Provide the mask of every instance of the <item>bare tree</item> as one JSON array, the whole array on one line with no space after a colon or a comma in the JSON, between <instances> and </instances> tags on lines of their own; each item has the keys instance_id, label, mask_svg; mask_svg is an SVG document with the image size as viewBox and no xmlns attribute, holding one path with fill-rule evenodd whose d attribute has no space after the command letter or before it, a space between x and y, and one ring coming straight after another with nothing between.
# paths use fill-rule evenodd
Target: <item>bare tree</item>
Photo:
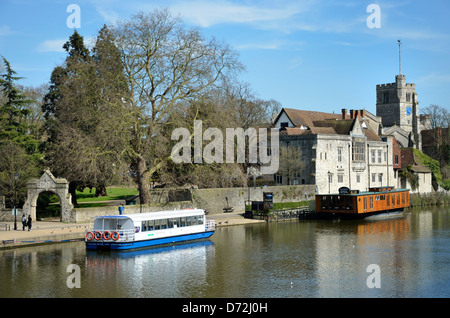
<instances>
[{"instance_id":1,"label":"bare tree","mask_svg":"<svg viewBox=\"0 0 450 318\"><path fill-rule=\"evenodd\" d=\"M197 28L190 28L184 25L180 18L171 16L166 8L165 10L156 10L150 13L138 13L128 20L120 22L113 28L117 45L121 53L121 57L131 96L128 101L134 120L132 127L132 139L130 143L129 152L132 161L143 203L150 202L149 179L164 159L152 158L151 153L155 151L159 134L162 128L169 120L169 114L176 103L194 98L204 93L225 76L242 69L242 65L238 62L236 53L226 45L214 39L206 39L202 36Z\"/></svg>"},{"instance_id":2,"label":"bare tree","mask_svg":"<svg viewBox=\"0 0 450 318\"><path fill-rule=\"evenodd\" d=\"M304 167L304 163L301 159L302 155L301 151L299 147L291 146L291 147L288 146L284 147L280 147L280 156L279 163L280 161L279 173L284 177L286 176L288 181L287 182L289 186L295 180L296 176L300 174L301 171Z\"/></svg>"}]
</instances>

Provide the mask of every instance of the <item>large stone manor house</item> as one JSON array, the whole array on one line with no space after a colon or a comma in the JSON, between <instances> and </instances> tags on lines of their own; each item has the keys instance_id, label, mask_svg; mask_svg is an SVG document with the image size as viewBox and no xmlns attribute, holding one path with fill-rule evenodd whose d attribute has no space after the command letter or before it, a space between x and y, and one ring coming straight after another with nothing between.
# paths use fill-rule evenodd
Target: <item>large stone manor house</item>
<instances>
[{"instance_id":1,"label":"large stone manor house","mask_svg":"<svg viewBox=\"0 0 450 318\"><path fill-rule=\"evenodd\" d=\"M432 192L431 171L426 167L418 163L411 148L421 149L420 131L426 127L427 117L419 115L418 99L414 84L406 83L405 75L396 75L394 83L376 85L376 116L365 109L343 109L338 113L326 113L314 111L283 108L274 121L273 126L280 129L280 168L273 178L277 184L289 185L306 184L316 184L316 193L335 193L343 186L362 191L366 191L373 187L393 186L410 188L408 181L399 177L399 171L409 165L419 182L419 187L412 192ZM291 159L297 157L300 164L296 164Z\"/></svg>"}]
</instances>

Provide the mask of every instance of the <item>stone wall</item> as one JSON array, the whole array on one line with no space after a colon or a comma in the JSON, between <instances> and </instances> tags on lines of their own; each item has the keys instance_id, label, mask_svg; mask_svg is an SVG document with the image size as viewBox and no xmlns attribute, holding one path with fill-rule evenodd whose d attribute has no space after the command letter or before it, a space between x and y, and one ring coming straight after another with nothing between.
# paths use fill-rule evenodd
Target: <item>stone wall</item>
<instances>
[{"instance_id":1,"label":"stone wall","mask_svg":"<svg viewBox=\"0 0 450 318\"><path fill-rule=\"evenodd\" d=\"M263 201L263 192L273 192L274 196L274 202L288 202L310 200L314 198L315 185L298 185L296 186L273 186L249 188L226 188L200 189L180 190L180 193L174 197L174 189L159 189L151 192L155 203L140 206L139 204L124 206L124 214L140 213L141 210L147 212L188 208L199 208L207 210L209 214L223 213L223 208L227 206L227 198L228 204L236 212L245 212L245 202L250 196L250 200L259 201ZM76 208L72 209L70 222L79 223L88 223L95 217L105 215L118 215L118 206L105 206L107 207L89 208ZM189 196L186 191L190 192L191 201L181 201ZM178 200L174 202L169 202L169 197Z\"/></svg>"},{"instance_id":2,"label":"stone wall","mask_svg":"<svg viewBox=\"0 0 450 318\"><path fill-rule=\"evenodd\" d=\"M93 220L93 218L100 216L109 215L118 215L118 206L104 206L106 207L83 208L76 208L72 209L71 216L71 222L76 223L88 223ZM189 208L193 207L191 201L177 201L179 202L161 203L157 203L146 205L128 205L124 206L123 214L133 214L142 212L155 212L165 210L169 210Z\"/></svg>"}]
</instances>

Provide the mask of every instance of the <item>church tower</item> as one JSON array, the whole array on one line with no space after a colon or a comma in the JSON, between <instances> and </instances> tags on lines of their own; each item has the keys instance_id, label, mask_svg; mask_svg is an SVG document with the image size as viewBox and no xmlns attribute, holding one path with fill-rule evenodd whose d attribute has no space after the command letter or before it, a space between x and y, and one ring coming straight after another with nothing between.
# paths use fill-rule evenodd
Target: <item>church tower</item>
<instances>
[{"instance_id":1,"label":"church tower","mask_svg":"<svg viewBox=\"0 0 450 318\"><path fill-rule=\"evenodd\" d=\"M395 83L380 84L376 86L376 115L381 117L383 127L397 126L410 135L410 145L409 145L421 150L421 138L419 128L419 109L417 96L414 83L406 83L405 75L401 74L401 66L399 66L399 72L400 74L395 76ZM399 64L400 62L400 52L399 54ZM400 48L400 42L399 40L399 50Z\"/></svg>"},{"instance_id":2,"label":"church tower","mask_svg":"<svg viewBox=\"0 0 450 318\"><path fill-rule=\"evenodd\" d=\"M415 91L415 84L411 83L406 83L405 75L395 75L395 83L384 84L380 84L376 86L377 101L376 106L376 115L382 117L382 123L384 127L396 125L408 132L412 132L416 122L419 117L418 110L417 94Z\"/></svg>"}]
</instances>

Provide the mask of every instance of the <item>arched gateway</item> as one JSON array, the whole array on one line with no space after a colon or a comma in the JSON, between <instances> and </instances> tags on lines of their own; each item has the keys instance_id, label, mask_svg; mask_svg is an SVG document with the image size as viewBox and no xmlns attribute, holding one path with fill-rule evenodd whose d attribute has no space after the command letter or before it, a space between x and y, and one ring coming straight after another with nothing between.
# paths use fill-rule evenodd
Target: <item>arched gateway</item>
<instances>
[{"instance_id":1,"label":"arched gateway","mask_svg":"<svg viewBox=\"0 0 450 318\"><path fill-rule=\"evenodd\" d=\"M45 170L44 174L38 179L31 179L27 184L27 191L28 189L27 199L23 207L23 213L26 215L31 215L32 219L36 221L36 212L37 200L41 192L53 192L59 197L61 208L61 221L66 222L71 222L71 211L73 208L71 201L71 196L68 191L69 185L68 181L65 179L59 179L54 177L50 171Z\"/></svg>"}]
</instances>

